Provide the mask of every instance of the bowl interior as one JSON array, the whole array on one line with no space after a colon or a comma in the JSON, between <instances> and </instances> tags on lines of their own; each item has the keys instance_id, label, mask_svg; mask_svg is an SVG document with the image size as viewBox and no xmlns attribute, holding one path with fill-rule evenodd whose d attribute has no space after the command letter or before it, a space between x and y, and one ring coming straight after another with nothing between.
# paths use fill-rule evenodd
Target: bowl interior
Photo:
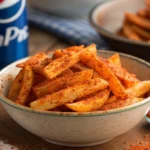
<instances>
[{"instance_id":1,"label":"bowl interior","mask_svg":"<svg viewBox=\"0 0 150 150\"><path fill-rule=\"evenodd\" d=\"M130 73L132 73L136 74L139 79L142 80L146 80L150 79L150 64L147 62L138 58L125 54L120 53L121 60L123 68L124 67L128 69ZM4 69L0 72L0 93L1 93L5 96L6 96L10 87L12 83L12 81L18 72L19 72L20 68L15 67L16 65L17 64L26 60L28 58L24 59L23 59L12 64L11 64ZM126 108L122 108L115 110L109 110L111 111L105 112L98 112L101 114L108 114L108 112L112 113L113 112L117 111L122 110L122 111L127 110L135 106L137 107L138 104L138 106L143 105L146 101L146 103L150 100L148 99L145 100L137 104L133 104L132 106L127 106ZM0 99L4 102L12 106L20 109L21 108L28 111L28 110L32 110L26 107L22 106L21 106L17 104L17 105L12 102L9 101L0 95ZM107 58L114 54L116 52L108 51L102 51L102 50L98 52L99 55L105 58ZM64 113L64 115L66 114L68 115L72 115L69 113ZM88 113L84 113L81 115L88 115ZM89 114L96 114L96 112L93 112ZM59 113L59 115L63 115L63 113ZM33 111L36 112L41 112L39 111ZM76 115L77 115L77 113L73 113ZM49 112L44 112L47 113L51 113Z\"/></svg>"},{"instance_id":2,"label":"bowl interior","mask_svg":"<svg viewBox=\"0 0 150 150\"><path fill-rule=\"evenodd\" d=\"M144 0L114 0L109 2L108 2L98 6L94 11L92 17L93 17L93 21L99 26L108 31L112 33L116 33L121 27L123 23L124 17L125 12L131 12L135 13L138 9L143 8L145 7Z\"/></svg>"}]
</instances>

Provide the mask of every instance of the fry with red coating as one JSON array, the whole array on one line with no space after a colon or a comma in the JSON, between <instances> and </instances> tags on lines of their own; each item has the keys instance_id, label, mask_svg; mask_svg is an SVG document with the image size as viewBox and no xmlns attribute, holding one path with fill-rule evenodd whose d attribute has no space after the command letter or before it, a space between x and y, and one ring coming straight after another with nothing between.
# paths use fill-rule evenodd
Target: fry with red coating
<instances>
[{"instance_id":1,"label":"fry with red coating","mask_svg":"<svg viewBox=\"0 0 150 150\"><path fill-rule=\"evenodd\" d=\"M84 83L79 83L61 90L55 93L49 95L45 95L45 96L31 103L30 102L30 107L34 109L45 110L49 110L60 106L65 104L66 103L71 102L77 99L85 96L100 90L107 88L109 84L105 80L98 78L94 79L92 79L82 82Z\"/></svg>"},{"instance_id":2,"label":"fry with red coating","mask_svg":"<svg viewBox=\"0 0 150 150\"><path fill-rule=\"evenodd\" d=\"M20 91L16 100L15 101L15 102L20 104L22 105L26 105L28 96L29 96L30 92L34 82L34 74L32 68L28 65L24 67L24 73L21 87Z\"/></svg>"},{"instance_id":3,"label":"fry with red coating","mask_svg":"<svg viewBox=\"0 0 150 150\"><path fill-rule=\"evenodd\" d=\"M15 78L12 83L11 87L8 94L7 98L13 101L16 100L17 97L19 93L22 83L22 81L24 73L24 69L21 69L19 73Z\"/></svg>"},{"instance_id":4,"label":"fry with red coating","mask_svg":"<svg viewBox=\"0 0 150 150\"><path fill-rule=\"evenodd\" d=\"M110 93L110 90L108 89L104 89L106 90L99 91L98 93L91 97L84 99L83 99L78 102L73 103L69 103L65 104L67 107L74 111L79 112L89 112L94 111L102 107L108 98Z\"/></svg>"},{"instance_id":5,"label":"fry with red coating","mask_svg":"<svg viewBox=\"0 0 150 150\"><path fill-rule=\"evenodd\" d=\"M103 61L99 59L89 51L86 51L86 52L82 54L81 61L86 65L98 72L102 78L109 82L109 86L110 88L117 98L122 99L126 99L128 97L124 89L124 88L118 79L115 75L111 70L111 69L107 67L107 66Z\"/></svg>"},{"instance_id":6,"label":"fry with red coating","mask_svg":"<svg viewBox=\"0 0 150 150\"><path fill-rule=\"evenodd\" d=\"M90 68L89 70L86 70L81 72L77 72L71 75L67 74L64 76L58 77L54 79L50 80L47 80L39 84L34 87L33 86L33 91L37 98L39 98L47 94L51 94L60 90L68 86L70 86L87 80L91 79L93 72Z\"/></svg>"},{"instance_id":7,"label":"fry with red coating","mask_svg":"<svg viewBox=\"0 0 150 150\"><path fill-rule=\"evenodd\" d=\"M137 14L127 13L125 15L126 20L141 27L147 30L150 30L150 20L136 15Z\"/></svg>"}]
</instances>

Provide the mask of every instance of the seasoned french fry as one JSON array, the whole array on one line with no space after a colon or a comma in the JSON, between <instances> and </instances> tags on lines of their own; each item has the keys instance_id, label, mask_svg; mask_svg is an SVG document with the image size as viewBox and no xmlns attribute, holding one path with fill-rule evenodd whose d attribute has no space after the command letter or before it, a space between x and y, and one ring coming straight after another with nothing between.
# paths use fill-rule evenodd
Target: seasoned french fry
<instances>
[{"instance_id":1,"label":"seasoned french fry","mask_svg":"<svg viewBox=\"0 0 150 150\"><path fill-rule=\"evenodd\" d=\"M142 28L136 25L132 25L131 27L133 30L135 32L141 37L145 39L146 40L150 40L150 32L145 30Z\"/></svg>"},{"instance_id":2,"label":"seasoned french fry","mask_svg":"<svg viewBox=\"0 0 150 150\"><path fill-rule=\"evenodd\" d=\"M19 93L21 86L24 73L24 69L21 69L21 70L18 75L17 75L13 81L9 92L7 97L9 97L7 98L13 101L16 100L17 97Z\"/></svg>"},{"instance_id":3,"label":"seasoned french fry","mask_svg":"<svg viewBox=\"0 0 150 150\"><path fill-rule=\"evenodd\" d=\"M142 81L136 84L132 87L127 89L126 91L127 93L136 97L140 97L149 92L150 92L150 80L146 81Z\"/></svg>"},{"instance_id":4,"label":"seasoned french fry","mask_svg":"<svg viewBox=\"0 0 150 150\"><path fill-rule=\"evenodd\" d=\"M113 55L107 59L109 63L111 63L116 66L121 67L121 62L120 57L118 53L117 53Z\"/></svg>"},{"instance_id":5,"label":"seasoned french fry","mask_svg":"<svg viewBox=\"0 0 150 150\"><path fill-rule=\"evenodd\" d=\"M97 51L96 46L95 44L90 44L92 45L88 46L85 48L84 49L83 53L88 51L89 52L93 55L96 56L97 55Z\"/></svg>"},{"instance_id":6,"label":"seasoned french fry","mask_svg":"<svg viewBox=\"0 0 150 150\"><path fill-rule=\"evenodd\" d=\"M53 53L52 58L54 58L54 59L62 57L64 54L69 54L70 55L72 53L81 51L84 47L84 45L80 45L82 46L72 46L65 49L61 49L63 50L59 49L57 50Z\"/></svg>"},{"instance_id":7,"label":"seasoned french fry","mask_svg":"<svg viewBox=\"0 0 150 150\"><path fill-rule=\"evenodd\" d=\"M98 109L103 106L103 105L108 98L110 93L110 90L106 89L104 90L103 90L99 92L93 96L86 99L84 99L78 102L73 103L69 103L65 104L67 107L77 112L89 112L94 111Z\"/></svg>"},{"instance_id":8,"label":"seasoned french fry","mask_svg":"<svg viewBox=\"0 0 150 150\"><path fill-rule=\"evenodd\" d=\"M64 49L61 51L65 54L69 54L80 51L84 48L84 45L80 45L82 46L75 46L69 47L65 49Z\"/></svg>"},{"instance_id":9,"label":"seasoned french fry","mask_svg":"<svg viewBox=\"0 0 150 150\"><path fill-rule=\"evenodd\" d=\"M145 29L150 30L150 20L147 19L136 15L137 14L127 13L126 12L125 16L128 21L141 27Z\"/></svg>"},{"instance_id":10,"label":"seasoned french fry","mask_svg":"<svg viewBox=\"0 0 150 150\"><path fill-rule=\"evenodd\" d=\"M28 96L30 93L34 80L34 75L32 69L32 68L28 65L24 67L24 73L21 87L20 91L16 100L14 101L17 103L24 105L26 104Z\"/></svg>"},{"instance_id":11,"label":"seasoned french fry","mask_svg":"<svg viewBox=\"0 0 150 150\"><path fill-rule=\"evenodd\" d=\"M109 86L110 88L117 98L122 99L126 99L127 97L127 95L125 91L123 86L122 86L120 82L114 74L107 66L102 60L98 59L98 58L88 51L86 51L86 52L82 54L81 60L84 64L97 71L102 77L104 79L109 82Z\"/></svg>"},{"instance_id":12,"label":"seasoned french fry","mask_svg":"<svg viewBox=\"0 0 150 150\"><path fill-rule=\"evenodd\" d=\"M103 58L99 57L99 59L105 63L111 70L122 82L125 87L128 88L139 82L140 81L136 78L135 74L132 74L130 73L125 69L121 67L117 66L112 63L111 63L107 60Z\"/></svg>"},{"instance_id":13,"label":"seasoned french fry","mask_svg":"<svg viewBox=\"0 0 150 150\"><path fill-rule=\"evenodd\" d=\"M123 27L123 32L126 37L130 39L138 41L142 39L136 34L138 33L134 32L132 28L127 24L126 23Z\"/></svg>"},{"instance_id":14,"label":"seasoned french fry","mask_svg":"<svg viewBox=\"0 0 150 150\"><path fill-rule=\"evenodd\" d=\"M150 81L142 81L138 83L131 87L127 89L126 88L126 93L129 95L131 95L135 97L140 97L149 92L150 90ZM115 96L111 96L106 102L106 104L108 104L118 101L118 100Z\"/></svg>"},{"instance_id":15,"label":"seasoned french fry","mask_svg":"<svg viewBox=\"0 0 150 150\"><path fill-rule=\"evenodd\" d=\"M91 45L82 50L81 51L81 47L79 50L79 48L71 53L67 54L66 54L50 63L50 64L43 69L43 73L47 78L52 79L54 78L65 70L71 67L75 64L79 62L80 60L80 56L82 52L83 54L85 50L86 52L87 48L91 53L96 54L96 48L95 44L91 44Z\"/></svg>"},{"instance_id":16,"label":"seasoned french fry","mask_svg":"<svg viewBox=\"0 0 150 150\"><path fill-rule=\"evenodd\" d=\"M65 103L72 102L74 100L85 96L100 90L107 88L109 84L104 80L99 78L95 78L97 79L92 79L82 82L84 83L79 83L73 86L68 87L50 95L47 95L31 103L30 104L31 108L35 109L44 110L49 110L65 104Z\"/></svg>"},{"instance_id":17,"label":"seasoned french fry","mask_svg":"<svg viewBox=\"0 0 150 150\"><path fill-rule=\"evenodd\" d=\"M32 67L34 65L41 64L41 62L47 58L48 58L48 55L46 53L42 52L41 52L39 53L38 53L32 56L26 61L22 63L17 64L16 66L20 68L22 68L26 66L26 65L30 65Z\"/></svg>"},{"instance_id":18,"label":"seasoned french fry","mask_svg":"<svg viewBox=\"0 0 150 150\"><path fill-rule=\"evenodd\" d=\"M33 88L34 94L35 94L37 98L39 98L47 94L51 94L60 90L61 89L65 88L65 87L73 85L87 80L91 79L93 72L91 69L88 70L80 72L77 72L72 75L67 75L55 78L56 79L51 80L47 80L34 87Z\"/></svg>"},{"instance_id":19,"label":"seasoned french fry","mask_svg":"<svg viewBox=\"0 0 150 150\"><path fill-rule=\"evenodd\" d=\"M43 73L47 78L52 79L54 78L61 73L72 66L80 61L80 59L81 51L77 52L74 53L69 56L67 54L57 59L56 59L53 61L43 69Z\"/></svg>"},{"instance_id":20,"label":"seasoned french fry","mask_svg":"<svg viewBox=\"0 0 150 150\"><path fill-rule=\"evenodd\" d=\"M145 98L137 98L132 96L132 97L127 98L129 99L124 100L120 100L113 102L109 104L105 104L101 107L103 108L100 108L100 110L104 110L117 109L118 108L127 106L141 101Z\"/></svg>"},{"instance_id":21,"label":"seasoned french fry","mask_svg":"<svg viewBox=\"0 0 150 150\"><path fill-rule=\"evenodd\" d=\"M138 10L137 13L138 16L146 18L148 17L147 9L145 8Z\"/></svg>"}]
</instances>

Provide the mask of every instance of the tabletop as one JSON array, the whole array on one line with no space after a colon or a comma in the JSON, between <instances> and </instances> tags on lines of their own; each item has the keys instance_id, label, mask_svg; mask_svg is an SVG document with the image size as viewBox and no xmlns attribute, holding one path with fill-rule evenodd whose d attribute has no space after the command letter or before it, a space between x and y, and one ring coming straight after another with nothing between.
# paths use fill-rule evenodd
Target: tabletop
<instances>
[{"instance_id":1,"label":"tabletop","mask_svg":"<svg viewBox=\"0 0 150 150\"><path fill-rule=\"evenodd\" d=\"M58 149L65 150L76 150L74 149L81 150L123 150L128 147L132 144L137 143L137 138L140 138L142 142L143 140L144 142L144 137L149 134L150 134L150 125L143 117L143 120L135 127L131 130L124 134L119 136L108 142L100 145L89 147L81 148L65 147L52 144L45 141L39 137L36 136L30 133L18 125L6 112L0 104L0 140L2 140L6 143L8 143L17 147L21 150L60 150ZM30 27L29 49L29 54L32 55L40 51L54 50L60 48L68 47L70 45L63 41L53 36L48 33L43 32L32 27Z\"/></svg>"}]
</instances>

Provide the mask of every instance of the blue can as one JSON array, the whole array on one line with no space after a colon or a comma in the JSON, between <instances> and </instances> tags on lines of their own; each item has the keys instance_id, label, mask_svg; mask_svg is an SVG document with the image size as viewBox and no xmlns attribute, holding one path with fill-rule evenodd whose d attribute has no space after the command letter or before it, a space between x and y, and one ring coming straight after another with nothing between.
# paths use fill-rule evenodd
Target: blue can
<instances>
[{"instance_id":1,"label":"blue can","mask_svg":"<svg viewBox=\"0 0 150 150\"><path fill-rule=\"evenodd\" d=\"M28 54L28 30L27 19L26 4L26 0L0 0L0 68L2 68L7 65L16 60L26 57Z\"/></svg>"}]
</instances>

